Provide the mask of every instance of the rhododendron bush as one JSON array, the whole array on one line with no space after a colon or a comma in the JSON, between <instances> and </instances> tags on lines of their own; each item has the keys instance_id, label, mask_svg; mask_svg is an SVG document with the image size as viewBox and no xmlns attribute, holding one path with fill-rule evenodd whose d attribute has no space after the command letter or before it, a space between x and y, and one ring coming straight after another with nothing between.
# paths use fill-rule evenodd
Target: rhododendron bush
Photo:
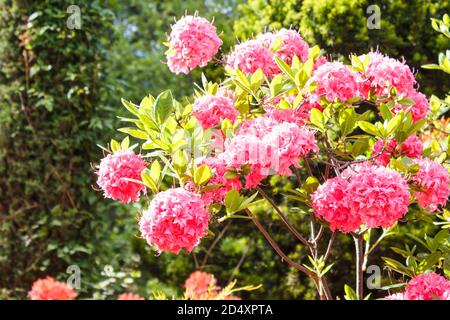
<instances>
[{"instance_id":1,"label":"rhododendron bush","mask_svg":"<svg viewBox=\"0 0 450 320\"><path fill-rule=\"evenodd\" d=\"M203 75L201 84L195 84L189 102L176 101L170 91L147 96L138 104L123 99L122 103L129 113L119 131L127 135L121 142L112 139L97 169L98 184L106 197L126 203L142 200L146 203L137 227L143 240L158 254L165 252L177 254L182 250L192 252L209 233L209 226L231 219L250 220L284 261L312 280L321 299L333 299L343 293L328 283L327 276L333 268L330 257L337 232L354 239L355 278L345 288L345 298L365 299L364 276L369 256L387 235L392 235L402 226L417 220L432 222L442 220L447 228L448 212L445 208L450 191L450 180L445 151L435 156L418 136L426 126L430 108L427 98L420 90L413 72L405 61L374 51L350 57L351 65L325 58L317 46L311 48L297 31L284 29L268 32L236 45L229 53L218 52L222 42L212 23L196 15L181 18L173 25L168 39L167 64L173 73L188 73L194 68L217 62L223 63L226 76L220 83L211 82ZM442 276L425 273L450 264L450 256L422 264L420 258L411 258L415 253L407 252L405 257L416 264L415 273L408 273L394 260L384 260L391 268L413 278L404 292L388 298L427 299L431 296L448 299L449 281ZM217 295L218 287L213 276L197 270L186 282L187 296L197 298ZM300 259L291 259L271 236L267 226L272 223L283 223L301 249ZM275 176L291 181L293 186L283 195L289 206L297 208L295 213L282 211L267 180ZM303 223L310 226L310 234L302 234L289 217L293 214L301 215ZM268 205L278 217L268 222L260 216L258 208ZM448 239L448 231L444 228L439 236L442 246ZM438 247L426 242L434 252Z\"/></svg>"}]
</instances>

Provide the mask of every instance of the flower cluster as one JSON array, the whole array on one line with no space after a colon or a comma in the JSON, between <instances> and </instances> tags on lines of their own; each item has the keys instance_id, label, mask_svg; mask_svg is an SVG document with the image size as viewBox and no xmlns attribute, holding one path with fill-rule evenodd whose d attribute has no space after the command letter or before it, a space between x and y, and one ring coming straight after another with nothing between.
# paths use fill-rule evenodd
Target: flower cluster
<instances>
[{"instance_id":1,"label":"flower cluster","mask_svg":"<svg viewBox=\"0 0 450 320\"><path fill-rule=\"evenodd\" d=\"M400 145L401 151L401 152L407 156L407 157L414 158L420 157L423 151L423 144L421 140L415 135L411 135Z\"/></svg>"},{"instance_id":2,"label":"flower cluster","mask_svg":"<svg viewBox=\"0 0 450 320\"><path fill-rule=\"evenodd\" d=\"M450 180L449 173L447 169L438 163L426 158L419 158L414 160L414 162L419 164L419 170L413 178L413 183L421 190L413 192L415 197L416 197L420 208L428 208L431 212L436 211L439 205L445 205L450 193L450 185L449 187Z\"/></svg>"},{"instance_id":3,"label":"flower cluster","mask_svg":"<svg viewBox=\"0 0 450 320\"><path fill-rule=\"evenodd\" d=\"M329 103L337 100L344 102L351 98L362 96L361 91L362 82L363 82L361 75L339 62L325 62L315 70L310 80L310 83L316 83L317 87L309 99L312 102L320 103L321 97L324 97Z\"/></svg>"},{"instance_id":4,"label":"flower cluster","mask_svg":"<svg viewBox=\"0 0 450 320\"><path fill-rule=\"evenodd\" d=\"M276 41L281 41L278 49L277 47L274 54L289 65L291 65L293 57L296 56L304 63L308 58L309 52L309 46L303 39L298 32L294 30L288 29L283 28L276 32L268 32L257 36L256 39L259 42L264 46L269 49L273 48Z\"/></svg>"},{"instance_id":5,"label":"flower cluster","mask_svg":"<svg viewBox=\"0 0 450 320\"><path fill-rule=\"evenodd\" d=\"M395 151L395 150L397 146L397 141L393 139L386 141L380 139L376 141L376 142L373 146L373 160L375 164L382 166L386 166L389 162L391 157Z\"/></svg>"},{"instance_id":6,"label":"flower cluster","mask_svg":"<svg viewBox=\"0 0 450 320\"><path fill-rule=\"evenodd\" d=\"M249 188L255 187L261 180L269 174L269 169L273 170L280 175L289 175L291 172L289 166L299 167L299 159L307 156L309 153L318 151L317 145L315 144L314 133L293 123L285 122L279 122L272 118L268 117L260 117L243 123L236 136L232 138L221 157L226 160L227 166L239 169L247 165L252 170L246 177L246 187Z\"/></svg>"},{"instance_id":7,"label":"flower cluster","mask_svg":"<svg viewBox=\"0 0 450 320\"><path fill-rule=\"evenodd\" d=\"M401 293L398 293L385 297L385 300L450 300L450 281L446 279L446 278L435 273L426 273L415 276L406 286L405 292Z\"/></svg>"},{"instance_id":8,"label":"flower cluster","mask_svg":"<svg viewBox=\"0 0 450 320\"><path fill-rule=\"evenodd\" d=\"M374 145L372 151L372 155L374 163L378 165L386 166L389 162L391 157L395 157L398 147L398 142L394 139L390 139L386 141L379 139ZM416 135L410 135L404 142L400 144L398 152L410 158L416 158L420 157L423 151L423 144L420 140Z\"/></svg>"},{"instance_id":9,"label":"flower cluster","mask_svg":"<svg viewBox=\"0 0 450 320\"><path fill-rule=\"evenodd\" d=\"M145 300L144 298L136 294L132 293L123 293L118 296L117 300Z\"/></svg>"},{"instance_id":10,"label":"flower cluster","mask_svg":"<svg viewBox=\"0 0 450 320\"><path fill-rule=\"evenodd\" d=\"M409 201L409 190L406 182L400 174L393 170L380 166L372 165L368 163L363 163L350 166L339 176L328 180L315 191L312 196L313 208L317 216L329 222L332 230L338 229L344 232L354 231L359 225L363 224L372 228L381 227L388 228L407 213Z\"/></svg>"},{"instance_id":11,"label":"flower cluster","mask_svg":"<svg viewBox=\"0 0 450 320\"><path fill-rule=\"evenodd\" d=\"M167 55L168 65L171 71L177 74L182 73L188 74L193 69L199 66L204 67L210 61L223 43L216 33L216 28L208 21L202 17L194 16L185 16L173 25L169 38L169 48Z\"/></svg>"},{"instance_id":12,"label":"flower cluster","mask_svg":"<svg viewBox=\"0 0 450 320\"><path fill-rule=\"evenodd\" d=\"M228 56L227 63L228 67L234 69L238 69L247 74L254 73L259 67L267 77L271 77L281 72L275 61L275 57L278 57L289 65L291 65L293 57L296 56L303 62L307 61L309 54L309 46L295 30L282 29L275 32L269 32L259 35L254 39L246 41L236 46L233 52ZM278 43L278 48L273 48Z\"/></svg>"},{"instance_id":13,"label":"flower cluster","mask_svg":"<svg viewBox=\"0 0 450 320\"><path fill-rule=\"evenodd\" d=\"M207 129L219 125L223 119L228 119L233 123L238 115L238 113L233 104L233 100L226 96L222 95L206 95L199 98L194 102L193 107L193 115L197 118L204 129Z\"/></svg>"},{"instance_id":14,"label":"flower cluster","mask_svg":"<svg viewBox=\"0 0 450 320\"><path fill-rule=\"evenodd\" d=\"M255 73L260 68L266 76L271 77L278 72L278 68L273 58L272 52L266 47L256 40L249 40L236 46L233 52L227 57L227 67L234 69L238 69L247 74Z\"/></svg>"},{"instance_id":15,"label":"flower cluster","mask_svg":"<svg viewBox=\"0 0 450 320\"><path fill-rule=\"evenodd\" d=\"M214 275L205 272L199 271L195 271L186 279L185 283L186 293L187 297L193 300L202 300L213 297L217 295L217 291L221 288L217 286L217 282Z\"/></svg>"},{"instance_id":16,"label":"flower cluster","mask_svg":"<svg viewBox=\"0 0 450 320\"><path fill-rule=\"evenodd\" d=\"M45 278L36 280L33 284L31 289L28 293L28 297L32 300L72 300L76 298L77 294L75 290L69 285L63 282L57 281L53 278L49 276Z\"/></svg>"},{"instance_id":17,"label":"flower cluster","mask_svg":"<svg viewBox=\"0 0 450 320\"><path fill-rule=\"evenodd\" d=\"M144 185L136 182L129 181L128 179L141 180L141 173L146 168L146 164L141 157L130 151L120 150L113 154L109 154L104 158L101 161L97 171L98 178L97 183L103 191L105 197L115 200L119 200L125 203L137 201L139 199L141 192L145 193L146 189Z\"/></svg>"},{"instance_id":18,"label":"flower cluster","mask_svg":"<svg viewBox=\"0 0 450 320\"><path fill-rule=\"evenodd\" d=\"M148 209L143 212L139 224L142 237L150 244L154 245L158 251L166 251L178 254L183 247L190 252L199 243L200 239L206 235L206 231L208 227L208 221L209 217L203 200L196 194L181 188L175 188L158 193L151 201Z\"/></svg>"},{"instance_id":19,"label":"flower cluster","mask_svg":"<svg viewBox=\"0 0 450 320\"><path fill-rule=\"evenodd\" d=\"M396 105L393 110L397 112L401 110L411 111L413 120L416 121L424 118L428 112L429 106L427 99L424 95L416 90L416 81L414 76L409 67L403 62L383 55L377 52L371 52L367 55L370 57L370 61L365 71L364 75L370 84L370 89L378 96L390 96L390 91L393 86L399 95L409 98L415 103L411 106ZM362 55L359 60L363 61L366 55Z\"/></svg>"}]
</instances>

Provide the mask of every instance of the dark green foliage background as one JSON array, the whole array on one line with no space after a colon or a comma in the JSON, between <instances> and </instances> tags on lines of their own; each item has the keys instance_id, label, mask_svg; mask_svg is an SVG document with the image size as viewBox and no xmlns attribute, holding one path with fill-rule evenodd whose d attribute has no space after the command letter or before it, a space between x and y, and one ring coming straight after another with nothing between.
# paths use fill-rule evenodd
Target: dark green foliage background
<instances>
[{"instance_id":1,"label":"dark green foliage background","mask_svg":"<svg viewBox=\"0 0 450 320\"><path fill-rule=\"evenodd\" d=\"M142 204L124 206L103 198L101 193L94 191L95 177L92 166L103 156L96 143L105 144L112 138L121 139L123 135L112 130L117 126L116 116L122 113L120 102L121 97L137 102L148 93L156 94L169 87L177 98L193 95L192 82L199 82L202 71L211 79L218 79L224 74L216 61L203 70L196 70L189 75L172 75L164 63L164 42L174 18L198 10L203 17L213 18L224 42L219 60L234 43L235 37L244 38L261 31L266 24L271 28L290 27L299 28L309 43L318 44L329 53L348 55L351 51L361 53L379 45L381 50L393 56L404 56L417 70L421 64L434 62L447 43L429 28L429 18L449 11L444 2L420 1L387 1L382 6L382 30L368 32L365 26L365 12L368 2L360 0L336 1L251 0L244 2L236 0L204 1L199 0L147 1L92 0L80 2L82 25L80 30L72 30L66 27L67 9L73 1L55 0L32 1L18 0L0 0L0 298L25 298L32 282L38 277L51 275L63 280L67 278L66 267L76 264L80 267L82 274L80 297L111 298L124 291L133 291L149 298L152 291L163 290L170 295L181 293L184 280L195 268L194 258L185 252L179 255L163 254L159 257L138 237L137 220ZM215 274L222 286L235 277L240 285L263 284L263 289L241 295L245 298L315 298L315 293L311 283L281 261L250 222L233 221L208 260L204 270ZM266 226L292 258L301 259L302 248L294 244L280 222L275 220ZM348 266L353 257L340 255L330 280L333 291L341 291L344 283L351 282ZM421 70L419 79L426 92L442 95L446 88L438 73ZM292 204L283 203L280 195L278 201L293 222L302 220ZM335 246L339 252L353 250L349 237L339 237ZM292 182L273 179L267 182L280 193ZM21 46L20 37L26 33L30 38L28 46ZM261 217L272 215L270 208L260 208ZM214 233L218 235L223 225L211 227ZM24 61L24 54L32 55L27 67ZM207 249L213 239L207 239L201 243ZM198 260L202 260L205 253L196 250Z\"/></svg>"}]
</instances>

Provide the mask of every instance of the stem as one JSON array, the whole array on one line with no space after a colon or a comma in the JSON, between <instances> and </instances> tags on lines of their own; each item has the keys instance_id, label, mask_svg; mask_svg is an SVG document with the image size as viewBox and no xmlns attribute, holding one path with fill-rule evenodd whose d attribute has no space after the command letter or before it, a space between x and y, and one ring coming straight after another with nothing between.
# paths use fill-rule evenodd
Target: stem
<instances>
[{"instance_id":1,"label":"stem","mask_svg":"<svg viewBox=\"0 0 450 320\"><path fill-rule=\"evenodd\" d=\"M333 232L330 238L325 255L324 256L324 261L328 261L327 260L331 252L332 246L334 242L336 235L336 234L337 233Z\"/></svg>"},{"instance_id":2,"label":"stem","mask_svg":"<svg viewBox=\"0 0 450 320\"><path fill-rule=\"evenodd\" d=\"M271 198L267 196L267 195L260 187L256 187L257 191L270 203L275 210L291 232L297 237L299 241L303 243L304 245L309 247L310 245L308 242L295 228L288 220Z\"/></svg>"},{"instance_id":3,"label":"stem","mask_svg":"<svg viewBox=\"0 0 450 320\"><path fill-rule=\"evenodd\" d=\"M275 241L264 228L261 224L251 212L250 210L246 209L247 214L252 218L252 220L256 226L279 256L284 260L290 265L296 269L304 273L315 281L317 280L317 275L304 267L293 261L283 252Z\"/></svg>"},{"instance_id":4,"label":"stem","mask_svg":"<svg viewBox=\"0 0 450 320\"><path fill-rule=\"evenodd\" d=\"M355 243L356 265L356 294L359 300L363 299L363 290L364 284L362 264L363 262L363 239L361 235L353 234L354 241Z\"/></svg>"},{"instance_id":5,"label":"stem","mask_svg":"<svg viewBox=\"0 0 450 320\"><path fill-rule=\"evenodd\" d=\"M212 251L217 244L223 236L229 227L231 222L230 222L225 225L225 226L217 236L212 243L208 249L204 257L200 266L200 269L204 268Z\"/></svg>"}]
</instances>

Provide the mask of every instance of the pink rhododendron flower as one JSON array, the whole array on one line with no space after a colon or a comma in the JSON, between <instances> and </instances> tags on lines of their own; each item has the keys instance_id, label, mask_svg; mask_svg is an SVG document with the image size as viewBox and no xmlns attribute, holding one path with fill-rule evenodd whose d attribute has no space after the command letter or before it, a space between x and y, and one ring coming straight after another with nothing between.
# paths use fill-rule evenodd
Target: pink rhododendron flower
<instances>
[{"instance_id":1,"label":"pink rhododendron flower","mask_svg":"<svg viewBox=\"0 0 450 320\"><path fill-rule=\"evenodd\" d=\"M450 185L449 187L450 179L449 174L447 169L438 163L426 158L414 159L414 162L420 164L420 169L412 179L414 184L422 190L420 191L415 191L414 195L417 199L420 208L427 208L432 212L437 210L439 205L445 205L450 194Z\"/></svg>"},{"instance_id":2,"label":"pink rhododendron flower","mask_svg":"<svg viewBox=\"0 0 450 320\"><path fill-rule=\"evenodd\" d=\"M223 43L216 33L216 28L208 21L202 17L194 16L186 16L179 20L172 26L172 30L169 37L169 49L167 53L167 57L169 69L176 74L183 73L187 74L193 69L199 66L204 67L213 57Z\"/></svg>"},{"instance_id":3,"label":"pink rhododendron flower","mask_svg":"<svg viewBox=\"0 0 450 320\"><path fill-rule=\"evenodd\" d=\"M337 99L344 102L351 98L360 96L360 85L362 81L362 77L356 72L351 70L340 62L328 62L323 64L315 70L308 83L317 83L317 89L312 93L318 97L325 97L327 101L332 102Z\"/></svg>"},{"instance_id":4,"label":"pink rhododendron flower","mask_svg":"<svg viewBox=\"0 0 450 320\"><path fill-rule=\"evenodd\" d=\"M57 281L53 278L49 276L45 278L36 280L33 284L31 289L28 293L28 297L32 300L72 300L76 298L77 294L75 290L69 285L63 282Z\"/></svg>"},{"instance_id":5,"label":"pink rhododendron flower","mask_svg":"<svg viewBox=\"0 0 450 320\"><path fill-rule=\"evenodd\" d=\"M233 52L227 57L227 66L233 69L238 69L247 74L255 73L260 68L266 76L271 77L278 72L278 68L273 58L272 52L267 48L262 45L256 40L249 40L236 46Z\"/></svg>"},{"instance_id":6,"label":"pink rhododendron flower","mask_svg":"<svg viewBox=\"0 0 450 320\"><path fill-rule=\"evenodd\" d=\"M299 167L298 159L305 157L312 152L317 152L319 149L315 143L314 133L298 126L293 123L284 122L273 127L269 134L264 137L263 140L275 155L275 159L279 161L276 163L271 162L271 168L274 169L277 174L287 176L291 174L290 166Z\"/></svg>"},{"instance_id":7,"label":"pink rhododendron flower","mask_svg":"<svg viewBox=\"0 0 450 320\"><path fill-rule=\"evenodd\" d=\"M228 119L233 123L238 115L238 111L234 107L233 100L225 96L215 95L206 95L199 98L194 102L193 107L193 115L197 118L204 129L207 129L215 126L220 125L222 119Z\"/></svg>"},{"instance_id":8,"label":"pink rhododendron flower","mask_svg":"<svg viewBox=\"0 0 450 320\"><path fill-rule=\"evenodd\" d=\"M428 100L425 95L413 89L405 93L405 96L413 101L415 105L409 106L395 105L393 109L394 113L404 110L406 114L409 110L412 115L413 123L426 117L429 109L429 104Z\"/></svg>"},{"instance_id":9,"label":"pink rhododendron flower","mask_svg":"<svg viewBox=\"0 0 450 320\"><path fill-rule=\"evenodd\" d=\"M317 216L329 222L332 230L338 229L344 232L354 231L362 223L371 228L381 227L388 228L407 213L409 201L409 193L407 184L403 177L395 171L381 166L372 165L367 162L350 166L338 177L328 180L315 191L312 196L313 208Z\"/></svg>"},{"instance_id":10,"label":"pink rhododendron flower","mask_svg":"<svg viewBox=\"0 0 450 320\"><path fill-rule=\"evenodd\" d=\"M326 57L325 56L321 56L317 58L316 58L314 62L313 71L313 72L319 68L321 66L327 63L328 61Z\"/></svg>"},{"instance_id":11,"label":"pink rhododendron flower","mask_svg":"<svg viewBox=\"0 0 450 320\"><path fill-rule=\"evenodd\" d=\"M117 300L145 300L144 298L134 293L123 293L118 296Z\"/></svg>"},{"instance_id":12,"label":"pink rhododendron flower","mask_svg":"<svg viewBox=\"0 0 450 320\"><path fill-rule=\"evenodd\" d=\"M362 224L361 217L358 215L353 214L348 206L347 193L348 185L348 181L340 177L335 177L326 181L321 185L318 188L312 195L313 208L316 215L320 218L328 222L329 222L331 231L339 230L346 233L354 231Z\"/></svg>"},{"instance_id":13,"label":"pink rhododendron flower","mask_svg":"<svg viewBox=\"0 0 450 320\"><path fill-rule=\"evenodd\" d=\"M103 191L105 197L115 200L119 200L125 203L137 201L142 193L146 193L146 187L142 184L126 180L127 179L141 180L141 173L146 168L146 164L142 158L131 151L120 150L113 154L109 154L104 158L101 161L97 171L98 178L97 183Z\"/></svg>"},{"instance_id":14,"label":"pink rhododendron flower","mask_svg":"<svg viewBox=\"0 0 450 320\"><path fill-rule=\"evenodd\" d=\"M374 158L373 162L378 165L382 166L386 166L389 162L391 157L395 151L395 150L397 146L397 142L393 139L390 140L385 143L385 141L379 138L373 146L373 150L372 155Z\"/></svg>"},{"instance_id":15,"label":"pink rhododendron flower","mask_svg":"<svg viewBox=\"0 0 450 320\"><path fill-rule=\"evenodd\" d=\"M208 222L209 217L203 200L196 194L180 188L175 188L156 194L150 203L149 208L143 212L140 221L140 229L142 237L147 240L148 244L153 244L159 252L166 251L178 254L183 247L189 252L199 243L200 239L207 234Z\"/></svg>"},{"instance_id":16,"label":"pink rhododendron flower","mask_svg":"<svg viewBox=\"0 0 450 320\"><path fill-rule=\"evenodd\" d=\"M388 228L390 227L408 212L408 205L410 201L410 195L407 183L403 177L397 172L391 169L381 166L372 165L368 163L353 165L343 171L342 177L349 177L347 204L353 214L360 216L363 223L370 228L375 228L379 227Z\"/></svg>"},{"instance_id":17,"label":"pink rhododendron flower","mask_svg":"<svg viewBox=\"0 0 450 320\"><path fill-rule=\"evenodd\" d=\"M249 134L239 134L232 138L228 145L226 147L225 152L219 156L226 161L228 167L239 169L246 166L251 170L246 176L246 188L252 188L259 184L261 180L268 176L270 165L272 161L272 156L268 147L259 137Z\"/></svg>"},{"instance_id":18,"label":"pink rhododendron flower","mask_svg":"<svg viewBox=\"0 0 450 320\"><path fill-rule=\"evenodd\" d=\"M426 273L415 276L407 285L404 295L406 300L425 300L446 299L450 290L450 281L443 277L435 273Z\"/></svg>"},{"instance_id":19,"label":"pink rhododendron flower","mask_svg":"<svg viewBox=\"0 0 450 320\"><path fill-rule=\"evenodd\" d=\"M195 300L201 300L213 297L217 295L217 291L221 288L217 286L217 282L214 275L205 272L199 271L194 271L185 282L186 293L189 298Z\"/></svg>"},{"instance_id":20,"label":"pink rhododendron flower","mask_svg":"<svg viewBox=\"0 0 450 320\"><path fill-rule=\"evenodd\" d=\"M278 122L287 122L294 123L300 126L304 125L310 121L310 111L312 108L311 104L305 103L301 103L294 109L279 109L278 107L282 100L289 102L292 105L297 97L298 96L292 95L277 97L271 100L264 104L265 113L264 117L268 117ZM321 109L320 105L317 106L317 108Z\"/></svg>"},{"instance_id":21,"label":"pink rhododendron flower","mask_svg":"<svg viewBox=\"0 0 450 320\"><path fill-rule=\"evenodd\" d=\"M377 95L385 96L389 96L391 87L395 87L399 93L405 93L414 88L416 81L414 76L410 69L405 63L383 55L377 52L369 52L370 61L369 64L365 71L365 75L369 80L373 89ZM360 61L364 61L365 55L359 57Z\"/></svg>"},{"instance_id":22,"label":"pink rhododendron flower","mask_svg":"<svg viewBox=\"0 0 450 320\"><path fill-rule=\"evenodd\" d=\"M246 177L246 187L249 188L255 187L262 179L269 175L270 168L280 175L291 175L290 166L299 167L298 160L306 156L311 152L317 152L318 148L315 143L314 133L293 123L285 122L279 122L272 118L264 116L244 122L226 147L222 156L225 160L228 166L239 169L246 164L252 171Z\"/></svg>"},{"instance_id":23,"label":"pink rhododendron flower","mask_svg":"<svg viewBox=\"0 0 450 320\"><path fill-rule=\"evenodd\" d=\"M415 158L421 156L421 155L423 151L423 144L419 138L415 135L410 135L400 146L401 151L407 156L411 158Z\"/></svg>"},{"instance_id":24,"label":"pink rhododendron flower","mask_svg":"<svg viewBox=\"0 0 450 320\"><path fill-rule=\"evenodd\" d=\"M299 33L294 30L286 29L284 28L274 33L270 32L258 35L256 39L259 42L264 46L270 50L277 39L281 39L281 44L277 51L276 49L275 55L285 62L289 65L291 65L293 57L296 55L303 63L308 59L309 51L309 47L307 43L302 38Z\"/></svg>"}]
</instances>

